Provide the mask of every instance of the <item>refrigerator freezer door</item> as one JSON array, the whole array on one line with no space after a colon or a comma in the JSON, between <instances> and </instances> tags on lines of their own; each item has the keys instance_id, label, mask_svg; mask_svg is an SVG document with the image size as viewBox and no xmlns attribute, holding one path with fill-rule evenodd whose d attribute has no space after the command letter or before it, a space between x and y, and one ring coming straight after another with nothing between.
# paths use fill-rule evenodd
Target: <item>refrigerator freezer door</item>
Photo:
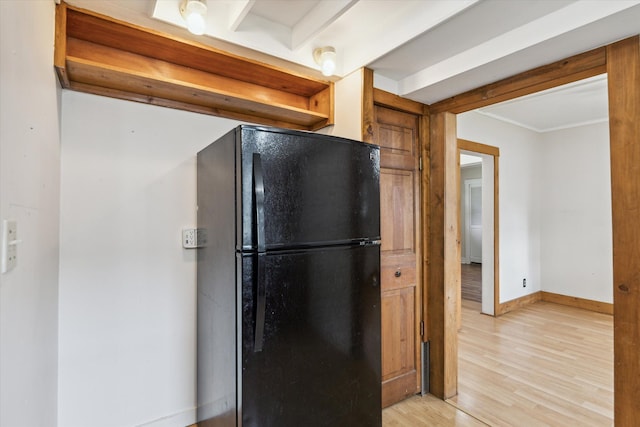
<instances>
[{"instance_id":1,"label":"refrigerator freezer door","mask_svg":"<svg viewBox=\"0 0 640 427\"><path fill-rule=\"evenodd\" d=\"M238 228L238 249L248 251L257 250L257 225L256 204L257 190L255 173L262 173L258 179L264 186L264 231L266 250L311 247L345 243L356 240L379 240L379 149L375 146L349 140L322 135L265 128L240 127L237 131L240 155L236 156L237 168L241 169L241 196L237 200L242 226ZM260 168L253 166L257 160L261 163Z\"/></svg>"},{"instance_id":2,"label":"refrigerator freezer door","mask_svg":"<svg viewBox=\"0 0 640 427\"><path fill-rule=\"evenodd\" d=\"M297 252L282 251L264 256L266 302L264 317L264 336L261 350L256 349L255 336L258 305L256 299L256 272L259 254L238 254L238 261L242 266L243 285L242 296L242 369L239 375L241 390L242 426L251 426L381 426L379 245L311 249Z\"/></svg>"}]
</instances>

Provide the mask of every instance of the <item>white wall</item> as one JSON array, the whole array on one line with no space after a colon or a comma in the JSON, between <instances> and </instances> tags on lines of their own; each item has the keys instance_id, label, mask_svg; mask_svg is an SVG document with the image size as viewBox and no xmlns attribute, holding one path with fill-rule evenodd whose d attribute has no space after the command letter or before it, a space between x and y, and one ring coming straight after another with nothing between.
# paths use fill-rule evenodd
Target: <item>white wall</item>
<instances>
[{"instance_id":1,"label":"white wall","mask_svg":"<svg viewBox=\"0 0 640 427\"><path fill-rule=\"evenodd\" d=\"M57 398L58 244L60 158L59 149L59 92L53 69L54 2L49 0L36 1L2 0L0 4L0 219L15 219L18 224L18 238L22 240L18 247L18 266L13 270L0 276L0 426L56 426Z\"/></svg>"},{"instance_id":2,"label":"white wall","mask_svg":"<svg viewBox=\"0 0 640 427\"><path fill-rule=\"evenodd\" d=\"M500 293L500 301L505 302L541 290L540 253L540 233L539 180L541 175L539 148L539 137L537 133L473 112L457 115L458 137L500 148L499 169L499 231L500 261L499 265ZM527 278L527 288L522 287L522 278Z\"/></svg>"},{"instance_id":3,"label":"white wall","mask_svg":"<svg viewBox=\"0 0 640 427\"><path fill-rule=\"evenodd\" d=\"M361 141L362 139L362 100L363 70L361 69L354 72L335 83L335 125L321 129L319 133L334 135Z\"/></svg>"},{"instance_id":4,"label":"white wall","mask_svg":"<svg viewBox=\"0 0 640 427\"><path fill-rule=\"evenodd\" d=\"M504 302L539 290L586 299L612 303L612 253L611 200L608 122L545 133L534 132L475 113L458 114L458 137L500 147L499 176L500 301ZM522 278L527 278L527 288L522 288Z\"/></svg>"},{"instance_id":5,"label":"white wall","mask_svg":"<svg viewBox=\"0 0 640 427\"><path fill-rule=\"evenodd\" d=\"M545 173L541 175L541 244L542 290L565 295L612 303L613 299L611 190L608 122L542 134L541 149L542 155L541 159Z\"/></svg>"},{"instance_id":6,"label":"white wall","mask_svg":"<svg viewBox=\"0 0 640 427\"><path fill-rule=\"evenodd\" d=\"M59 426L70 427L87 425L111 427L136 425L183 426L194 422L195 391L196 251L181 248L181 228L196 226L196 153L238 124L234 121L74 92L65 91L63 95L61 208Z\"/></svg>"}]
</instances>

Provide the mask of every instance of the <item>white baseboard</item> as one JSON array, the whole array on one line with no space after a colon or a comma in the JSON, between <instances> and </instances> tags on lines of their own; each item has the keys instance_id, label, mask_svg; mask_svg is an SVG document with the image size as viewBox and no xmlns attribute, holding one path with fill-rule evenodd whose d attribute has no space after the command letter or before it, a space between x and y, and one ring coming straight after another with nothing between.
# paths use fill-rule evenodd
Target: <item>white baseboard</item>
<instances>
[{"instance_id":1,"label":"white baseboard","mask_svg":"<svg viewBox=\"0 0 640 427\"><path fill-rule=\"evenodd\" d=\"M183 427L191 425L196 422L196 408L194 407L181 412L170 415L165 416L154 420L137 425L136 427Z\"/></svg>"}]
</instances>

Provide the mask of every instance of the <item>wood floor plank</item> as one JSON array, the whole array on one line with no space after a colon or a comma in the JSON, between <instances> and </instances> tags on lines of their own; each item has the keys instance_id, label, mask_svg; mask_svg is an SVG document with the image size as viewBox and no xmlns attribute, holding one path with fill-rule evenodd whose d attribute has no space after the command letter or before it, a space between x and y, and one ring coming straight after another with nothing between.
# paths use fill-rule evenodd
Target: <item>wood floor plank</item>
<instances>
[{"instance_id":1,"label":"wood floor plank","mask_svg":"<svg viewBox=\"0 0 640 427\"><path fill-rule=\"evenodd\" d=\"M384 409L382 413L383 427L431 427L435 426L450 427L473 427L486 426L486 424L463 412L457 409L453 406L431 395L424 396L414 396L390 407Z\"/></svg>"},{"instance_id":2,"label":"wood floor plank","mask_svg":"<svg viewBox=\"0 0 640 427\"><path fill-rule=\"evenodd\" d=\"M609 315L546 302L539 302L496 318L480 314L480 303L463 300L463 322L459 337L459 358L458 395L446 403L432 396L416 396L383 410L383 427L460 426L574 426L597 427L613 425L613 317Z\"/></svg>"},{"instance_id":3,"label":"wood floor plank","mask_svg":"<svg viewBox=\"0 0 640 427\"><path fill-rule=\"evenodd\" d=\"M463 300L469 300L478 302L482 302L482 264L476 263L469 264L461 264L461 296Z\"/></svg>"},{"instance_id":4,"label":"wood floor plank","mask_svg":"<svg viewBox=\"0 0 640 427\"><path fill-rule=\"evenodd\" d=\"M497 318L480 314L480 303L463 301L463 325L459 335L459 367L458 396L450 399L450 403L492 426L558 426L575 425L596 427L613 425L613 316L545 302L539 302Z\"/></svg>"}]
</instances>

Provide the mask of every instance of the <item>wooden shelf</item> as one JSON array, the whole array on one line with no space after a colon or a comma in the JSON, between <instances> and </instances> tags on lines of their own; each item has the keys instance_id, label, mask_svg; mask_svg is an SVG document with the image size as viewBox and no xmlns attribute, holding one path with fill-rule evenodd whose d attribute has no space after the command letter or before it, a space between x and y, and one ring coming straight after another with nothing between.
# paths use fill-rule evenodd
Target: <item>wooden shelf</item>
<instances>
[{"instance_id":1,"label":"wooden shelf","mask_svg":"<svg viewBox=\"0 0 640 427\"><path fill-rule=\"evenodd\" d=\"M244 58L198 43L174 37L69 6L62 2L56 9L56 39L54 63L60 82L64 88L111 97L263 124L296 129L315 130L333 123L334 83L304 76Z\"/></svg>"}]
</instances>

